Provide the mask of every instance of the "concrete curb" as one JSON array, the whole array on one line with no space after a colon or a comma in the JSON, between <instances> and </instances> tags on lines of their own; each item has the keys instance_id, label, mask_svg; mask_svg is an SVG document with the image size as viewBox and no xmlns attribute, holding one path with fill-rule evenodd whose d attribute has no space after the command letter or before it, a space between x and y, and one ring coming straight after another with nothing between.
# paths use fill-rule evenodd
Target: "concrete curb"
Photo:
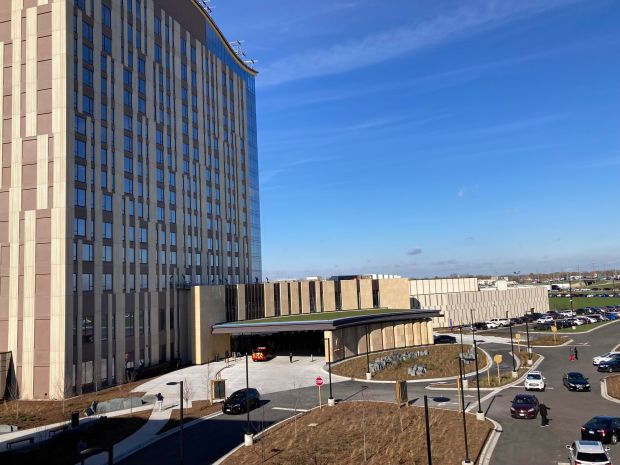
<instances>
[{"instance_id":1,"label":"concrete curb","mask_svg":"<svg viewBox=\"0 0 620 465\"><path fill-rule=\"evenodd\" d=\"M486 419L492 422L495 427L487 439L478 459L478 464L483 465L489 465L492 455L503 430L502 426L498 422L494 420L487 416Z\"/></svg>"},{"instance_id":2,"label":"concrete curb","mask_svg":"<svg viewBox=\"0 0 620 465\"><path fill-rule=\"evenodd\" d=\"M387 384L392 384L396 382L396 380L371 380L345 377L338 375L334 375L332 372L332 377L336 376L337 377L344 381L353 381L366 383ZM432 383L432 382L456 380L459 376L451 376L453 377L433 378L429 378L414 380L405 380L409 384ZM484 353L487 358L487 362L486 366L477 371L480 373L484 373L492 368L492 359L489 353L478 345L478 349ZM464 375L466 378L475 376L477 374L475 370ZM327 375L328 372L323 365L322 369Z\"/></svg>"},{"instance_id":3,"label":"concrete curb","mask_svg":"<svg viewBox=\"0 0 620 465\"><path fill-rule=\"evenodd\" d=\"M608 377L604 378L600 381L601 392L601 396L605 399L612 402L620 404L620 399L617 399L613 397L608 394L607 389L606 382L607 378Z\"/></svg>"}]
</instances>

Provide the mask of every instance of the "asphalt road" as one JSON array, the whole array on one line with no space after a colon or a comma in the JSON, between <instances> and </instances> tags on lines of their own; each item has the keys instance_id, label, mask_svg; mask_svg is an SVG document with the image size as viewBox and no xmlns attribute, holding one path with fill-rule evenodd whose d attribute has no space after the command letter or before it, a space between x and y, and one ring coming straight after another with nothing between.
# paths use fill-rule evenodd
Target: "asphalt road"
<instances>
[{"instance_id":1,"label":"asphalt road","mask_svg":"<svg viewBox=\"0 0 620 465\"><path fill-rule=\"evenodd\" d=\"M611 349L620 342L620 324L613 323L590 333L571 335L578 349L579 360L572 363L568 361L570 347L535 349L546 357L539 367L546 379L548 389L544 392L534 394L550 407L550 426L544 429L540 425L540 417L535 420L514 419L510 417L510 402L516 393L526 392L522 387L507 388L483 404L483 410L502 425L503 430L491 461L491 465L519 465L568 463L565 445L580 438L580 426L595 415L613 415L620 416L620 405L603 399L600 394L600 381L606 374L598 373L592 363L592 357ZM562 374L567 371L579 371L589 378L592 386L592 392L570 392L562 385ZM611 446L611 456L613 461L620 464L620 445Z\"/></svg>"},{"instance_id":2,"label":"asphalt road","mask_svg":"<svg viewBox=\"0 0 620 465\"><path fill-rule=\"evenodd\" d=\"M517 392L524 392L523 388L509 388L483 402L482 409L502 424L503 430L491 461L491 465L554 465L567 462L565 444L579 438L579 427L593 416L603 414L620 414L620 405L604 400L600 395L599 381L602 377L591 364L592 357L608 350L620 342L620 321L588 334L575 335L574 339L579 348L579 361L568 363L569 348L536 349L546 357L540 367L547 379L549 389L537 396L550 406L551 427L540 428L540 420L514 420L509 415L510 400ZM246 427L246 416L219 415L185 430L185 465L211 464L242 442ZM309 409L318 405L318 389L314 387L270 393L263 397L263 405L251 413L251 431L255 433L294 414L294 410ZM372 383L346 381L332 384L333 394L336 401L359 399L393 401L395 397L394 384ZM179 456L179 433L157 442L118 463L125 465L153 465L177 463ZM427 390L425 383L408 385L409 400L413 403L421 406L425 394L429 396L429 405L456 409L458 404L457 394L453 391ZM589 393L567 392L561 382L562 374L567 370L581 371L589 377L594 389ZM493 355L498 352L504 354L503 370L511 370L508 353L511 345L488 343L480 346ZM329 394L328 377L324 375L325 385L321 388L322 402L326 405ZM466 403L475 405L477 401L475 389L466 392ZM620 445L612 446L612 457L620 463ZM482 331L478 338L485 339Z\"/></svg>"}]
</instances>

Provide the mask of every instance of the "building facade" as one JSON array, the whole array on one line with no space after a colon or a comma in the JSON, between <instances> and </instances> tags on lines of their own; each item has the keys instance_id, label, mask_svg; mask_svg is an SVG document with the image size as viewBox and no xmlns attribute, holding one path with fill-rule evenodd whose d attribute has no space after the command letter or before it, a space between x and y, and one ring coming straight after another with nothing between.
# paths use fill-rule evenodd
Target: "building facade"
<instances>
[{"instance_id":1,"label":"building facade","mask_svg":"<svg viewBox=\"0 0 620 465\"><path fill-rule=\"evenodd\" d=\"M479 288L478 278L451 278L447 279L423 279L410 281L411 307L421 309L435 309L441 311L441 317L432 320L437 327L446 327L471 323L472 314L470 310L474 310L474 318L478 323L493 318L504 318L508 312L510 318L524 315L532 309L537 312L545 312L549 310L548 292L545 286L524 286L508 288L505 281L500 281L492 288Z\"/></svg>"},{"instance_id":2,"label":"building facade","mask_svg":"<svg viewBox=\"0 0 620 465\"><path fill-rule=\"evenodd\" d=\"M211 18L195 0L7 0L0 2L0 87L3 91L0 121L0 351L11 351L14 378L22 398L54 398L122 381L128 367L154 364L183 355L180 342L190 284L250 283L261 280L260 222L254 72L235 53Z\"/></svg>"}]
</instances>

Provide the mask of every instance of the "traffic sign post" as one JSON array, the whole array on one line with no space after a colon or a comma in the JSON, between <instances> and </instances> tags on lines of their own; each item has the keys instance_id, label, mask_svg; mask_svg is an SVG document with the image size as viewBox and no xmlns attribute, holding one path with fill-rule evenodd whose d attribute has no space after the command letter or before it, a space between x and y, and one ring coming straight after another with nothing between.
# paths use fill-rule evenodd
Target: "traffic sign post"
<instances>
[{"instance_id":1,"label":"traffic sign post","mask_svg":"<svg viewBox=\"0 0 620 465\"><path fill-rule=\"evenodd\" d=\"M319 376L315 378L315 383L318 388L319 406L321 410L322 408L322 402L321 391L321 387L323 384L323 379Z\"/></svg>"},{"instance_id":2,"label":"traffic sign post","mask_svg":"<svg viewBox=\"0 0 620 465\"><path fill-rule=\"evenodd\" d=\"M558 343L557 342L557 338L556 340L557 334L557 330L558 330L556 325L552 325L554 326L551 326L551 330L553 334L554 340L554 344Z\"/></svg>"},{"instance_id":3,"label":"traffic sign post","mask_svg":"<svg viewBox=\"0 0 620 465\"><path fill-rule=\"evenodd\" d=\"M501 385L500 366L501 361L502 363L503 357L501 354L496 354L493 358L497 366L497 373L498 381L498 385Z\"/></svg>"},{"instance_id":4,"label":"traffic sign post","mask_svg":"<svg viewBox=\"0 0 620 465\"><path fill-rule=\"evenodd\" d=\"M522 337L521 333L516 333L515 336L516 341L517 345L517 352L521 352L520 346L520 342Z\"/></svg>"}]
</instances>

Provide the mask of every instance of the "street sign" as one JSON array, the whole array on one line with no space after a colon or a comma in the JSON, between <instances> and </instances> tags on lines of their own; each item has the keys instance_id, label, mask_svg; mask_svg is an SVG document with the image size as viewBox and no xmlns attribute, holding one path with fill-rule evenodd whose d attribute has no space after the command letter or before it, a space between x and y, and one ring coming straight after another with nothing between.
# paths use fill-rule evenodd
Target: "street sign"
<instances>
[{"instance_id":1,"label":"street sign","mask_svg":"<svg viewBox=\"0 0 620 465\"><path fill-rule=\"evenodd\" d=\"M515 339L520 340L522 336L521 333L516 333L515 335Z\"/></svg>"},{"instance_id":2,"label":"street sign","mask_svg":"<svg viewBox=\"0 0 620 465\"><path fill-rule=\"evenodd\" d=\"M494 362L499 365L502 362L503 358L502 354L496 354L493 358Z\"/></svg>"},{"instance_id":3,"label":"street sign","mask_svg":"<svg viewBox=\"0 0 620 465\"><path fill-rule=\"evenodd\" d=\"M323 384L323 380L319 375L315 380L315 384L318 386L322 386Z\"/></svg>"},{"instance_id":4,"label":"street sign","mask_svg":"<svg viewBox=\"0 0 620 465\"><path fill-rule=\"evenodd\" d=\"M558 331L558 330L557 326L553 325L552 327L551 325L551 331L554 333Z\"/></svg>"}]
</instances>

